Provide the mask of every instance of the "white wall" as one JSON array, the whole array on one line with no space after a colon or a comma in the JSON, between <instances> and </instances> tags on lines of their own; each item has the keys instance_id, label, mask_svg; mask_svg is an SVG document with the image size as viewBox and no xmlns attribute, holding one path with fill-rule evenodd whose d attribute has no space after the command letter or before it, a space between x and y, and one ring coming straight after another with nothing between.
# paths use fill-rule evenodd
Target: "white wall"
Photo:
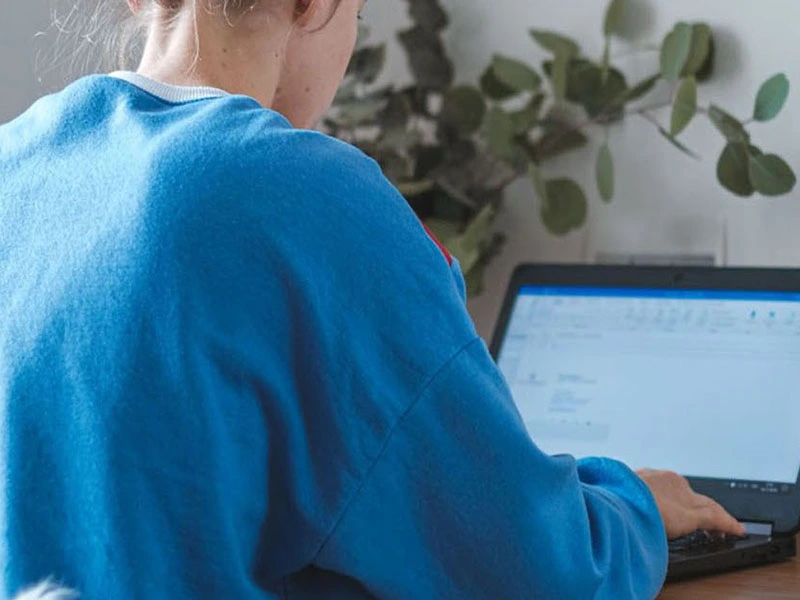
<instances>
[{"instance_id":1,"label":"white wall","mask_svg":"<svg viewBox=\"0 0 800 600\"><path fill-rule=\"evenodd\" d=\"M548 167L551 174L568 173L578 178L592 194L590 221L587 231L557 240L541 229L531 188L525 182L514 187L497 225L509 233L510 242L505 253L490 267L487 293L470 304L481 334L490 335L504 289L514 265L526 261L581 261L591 259L597 251L648 252L713 252L735 265L800 265L800 187L790 198L741 200L725 192L716 182L715 165L724 143L709 123L699 118L685 133L686 143L704 157L700 164L677 152L642 119L632 119L612 130L611 141L619 174L616 199L611 206L602 206L594 190L594 148ZM751 114L755 94L762 81L776 72L785 71L795 86L787 108L777 122L753 127L756 144L782 154L800 173L800 68L795 45L800 29L800 2L793 0L631 0L643 41L658 42L676 20L707 20L717 32L719 56L717 78L700 91L703 99L718 102L743 118ZM461 79L474 79L494 51L538 62L544 57L527 35L529 27L550 28L566 32L579 41L588 55L599 56L603 48L599 33L605 0L444 0L454 20L448 39ZM391 37L391 30L405 22L404 0L370 0L366 16L377 37ZM657 55L643 55L620 61L632 79L657 71ZM393 77L405 76L401 53L394 51L389 68ZM627 53L621 46L614 53Z\"/></svg>"},{"instance_id":2,"label":"white wall","mask_svg":"<svg viewBox=\"0 0 800 600\"><path fill-rule=\"evenodd\" d=\"M602 206L593 191L589 228L564 240L551 237L540 226L531 189L524 182L514 187L498 226L508 231L510 242L504 255L493 264L488 275L488 293L470 304L480 332L490 334L504 289L513 266L522 261L576 261L590 259L596 250L640 252L720 252L724 244L729 265L800 265L800 189L790 198L740 200L724 192L715 181L715 163L723 142L707 122L697 120L686 132L686 142L704 156L700 164L678 153L642 120L632 120L612 130L611 141L620 175L616 201L609 207ZM800 145L794 141L800 129L800 62L796 58L795 43L800 30L800 2L793 0L631 0L645 40L658 41L676 19L703 19L711 23L718 35L720 60L716 81L702 90L704 99L718 101L742 117L749 115L757 88L767 76L784 70L795 85L788 107L777 122L754 127L756 142L764 148L781 153L800 172ZM600 26L605 0L444 0L454 19L449 35L450 50L458 64L459 79L473 80L495 51L537 61L544 57L527 36L528 27L561 29L580 41L586 53L597 56L601 51ZM45 84L39 84L33 70L34 35L49 26L49 0L32 0L7 6L0 21L0 123L14 115L57 80L59 73L45 74ZM405 0L369 0L365 16L376 38L392 39L394 31L405 22ZM568 173L579 178L592 191L594 152L590 149L549 167L551 174ZM632 79L655 71L655 55L629 58L624 62ZM406 77L402 53L394 46L387 75L396 79Z\"/></svg>"}]
</instances>

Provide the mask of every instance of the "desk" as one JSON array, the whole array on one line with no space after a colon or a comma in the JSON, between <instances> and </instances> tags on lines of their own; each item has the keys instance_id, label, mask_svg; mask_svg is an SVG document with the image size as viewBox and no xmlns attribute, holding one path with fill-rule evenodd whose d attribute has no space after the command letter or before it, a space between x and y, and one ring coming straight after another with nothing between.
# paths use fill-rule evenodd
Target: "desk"
<instances>
[{"instance_id":1,"label":"desk","mask_svg":"<svg viewBox=\"0 0 800 600\"><path fill-rule=\"evenodd\" d=\"M800 600L800 557L787 562L733 572L727 574L672 584L668 584L658 600L785 600L793 599ZM800 554L800 538L798 538L798 554Z\"/></svg>"}]
</instances>

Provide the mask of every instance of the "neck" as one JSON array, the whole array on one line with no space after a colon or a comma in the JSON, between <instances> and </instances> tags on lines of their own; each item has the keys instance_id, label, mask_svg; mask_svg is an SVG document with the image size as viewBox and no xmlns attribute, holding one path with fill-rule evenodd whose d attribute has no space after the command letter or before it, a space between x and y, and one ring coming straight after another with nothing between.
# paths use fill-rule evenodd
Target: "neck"
<instances>
[{"instance_id":1,"label":"neck","mask_svg":"<svg viewBox=\"0 0 800 600\"><path fill-rule=\"evenodd\" d=\"M182 11L170 19L156 18L150 28L138 73L164 83L189 86L210 86L235 94L246 95L255 99L264 107L271 107L277 91L284 50L273 41L287 37L266 32L257 25L268 25L268 20L256 14L233 24L217 15L210 15L204 10L190 9Z\"/></svg>"}]
</instances>

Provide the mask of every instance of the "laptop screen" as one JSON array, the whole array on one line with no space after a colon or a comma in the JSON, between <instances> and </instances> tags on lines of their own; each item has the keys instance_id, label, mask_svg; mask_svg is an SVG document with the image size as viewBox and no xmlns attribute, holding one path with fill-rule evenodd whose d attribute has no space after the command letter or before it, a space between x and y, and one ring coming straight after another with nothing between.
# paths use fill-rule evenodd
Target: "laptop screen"
<instances>
[{"instance_id":1,"label":"laptop screen","mask_svg":"<svg viewBox=\"0 0 800 600\"><path fill-rule=\"evenodd\" d=\"M790 493L800 472L800 294L717 291L556 287L523 287L517 296L497 358L533 440L546 453L614 457L635 468L644 467L673 470L690 477L727 480L731 487L742 486L765 491Z\"/></svg>"}]
</instances>

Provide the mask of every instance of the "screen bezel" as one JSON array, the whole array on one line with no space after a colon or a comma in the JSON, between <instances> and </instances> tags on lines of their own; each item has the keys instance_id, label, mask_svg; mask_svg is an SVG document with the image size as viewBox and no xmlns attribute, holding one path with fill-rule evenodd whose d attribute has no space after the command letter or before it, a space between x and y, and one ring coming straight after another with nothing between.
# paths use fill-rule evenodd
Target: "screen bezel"
<instances>
[{"instance_id":1,"label":"screen bezel","mask_svg":"<svg viewBox=\"0 0 800 600\"><path fill-rule=\"evenodd\" d=\"M596 265L553 265L527 264L518 266L512 276L490 346L491 356L497 360L515 302L521 288L528 286L585 287L711 291L773 292L800 293L800 270L788 269L685 267L616 266ZM727 488L722 480L689 477L691 484L699 492L711 496L740 520L772 523L777 534L787 534L800 530L800 471L793 493L781 495L761 494ZM743 439L745 444L747 432L743 427ZM800 423L797 431L800 437Z\"/></svg>"}]
</instances>

